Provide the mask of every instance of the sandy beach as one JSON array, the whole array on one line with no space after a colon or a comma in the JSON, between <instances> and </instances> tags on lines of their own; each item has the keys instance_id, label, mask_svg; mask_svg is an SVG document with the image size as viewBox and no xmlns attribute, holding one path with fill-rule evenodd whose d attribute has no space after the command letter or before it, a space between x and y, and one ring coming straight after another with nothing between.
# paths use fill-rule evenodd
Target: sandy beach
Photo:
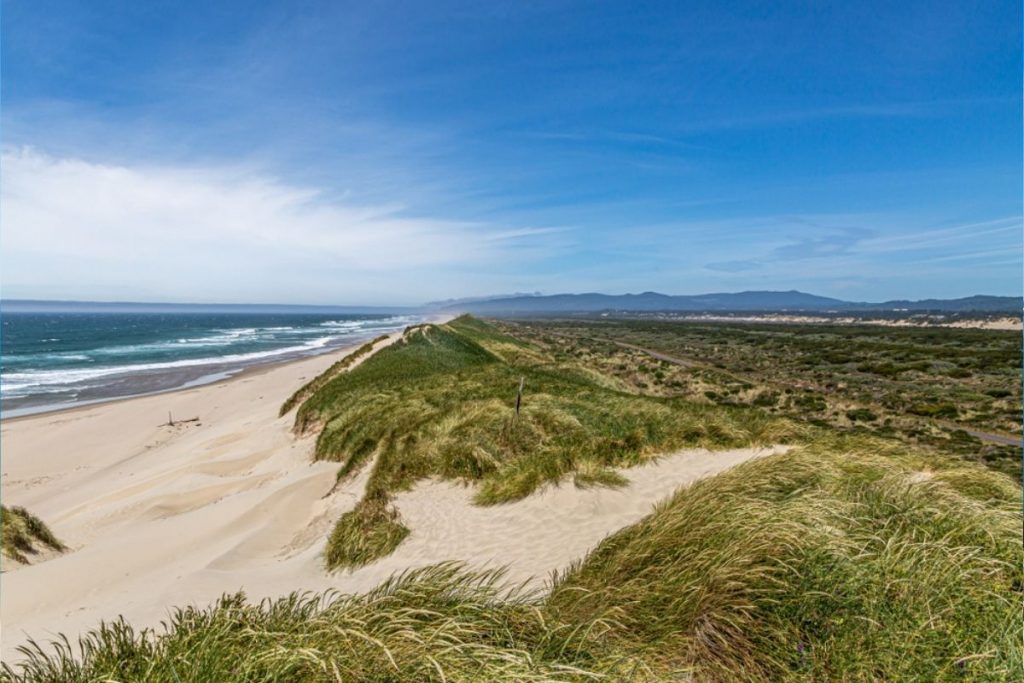
<instances>
[{"instance_id":1,"label":"sandy beach","mask_svg":"<svg viewBox=\"0 0 1024 683\"><path fill-rule=\"evenodd\" d=\"M354 572L326 573L321 555L332 523L361 496L366 474L335 488L336 463L312 461L313 437L297 439L291 430L293 415L278 417L279 406L292 392L348 352L342 351L248 372L236 378L196 388L5 421L2 425L2 495L5 505L23 505L44 520L71 550L61 555L39 556L27 567L5 561L0 606L3 660L16 659L15 648L30 637L43 642L61 631L73 640L79 632L120 615L139 626L157 626L174 606L206 605L224 593L243 590L252 598L275 597L297 590L365 591L396 571L446 560L462 560L475 566L508 566L509 580L542 583L554 571L582 556L608 534L645 516L654 504L683 485L771 451L682 452L666 456L649 465L624 471L631 484L623 489L577 489L570 484L551 488L518 503L485 508L470 505L471 489L448 482L426 482L395 501L411 534L393 555ZM178 420L199 419L167 426L168 411Z\"/></svg>"}]
</instances>

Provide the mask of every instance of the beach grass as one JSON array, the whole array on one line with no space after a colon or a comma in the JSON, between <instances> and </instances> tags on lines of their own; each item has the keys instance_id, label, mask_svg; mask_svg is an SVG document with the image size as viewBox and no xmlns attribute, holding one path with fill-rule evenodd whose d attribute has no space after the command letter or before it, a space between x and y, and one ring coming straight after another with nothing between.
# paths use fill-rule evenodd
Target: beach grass
<instances>
[{"instance_id":1,"label":"beach grass","mask_svg":"<svg viewBox=\"0 0 1024 683\"><path fill-rule=\"evenodd\" d=\"M211 608L177 610L159 633L137 631L121 622L104 625L75 644L27 645L17 666L4 665L2 677L13 682L126 680L171 681L716 681L1022 680L1022 558L1019 492L1004 475L875 438L822 436L782 454L756 459L681 490L644 520L609 537L588 556L554 578L547 596L506 588L499 572L475 572L445 564L402 574L363 596L298 595L251 605L241 595L227 596Z\"/></svg>"},{"instance_id":2,"label":"beach grass","mask_svg":"<svg viewBox=\"0 0 1024 683\"><path fill-rule=\"evenodd\" d=\"M279 681L283 682L320 681L593 681L579 664L594 667L588 652L577 651L583 637L569 629L552 629L535 601L500 588L500 572L467 573L452 565L441 565L399 575L363 596L294 595L271 602L248 604L242 595L224 596L214 607L204 610L189 608L175 611L159 636L138 632L122 621L106 625L86 636L77 648L64 642L53 655L31 645L23 651L28 657L18 671L4 664L5 677L12 681Z\"/></svg>"},{"instance_id":3,"label":"beach grass","mask_svg":"<svg viewBox=\"0 0 1024 683\"><path fill-rule=\"evenodd\" d=\"M30 555L38 554L43 547L58 551L65 550L64 546L53 534L43 521L22 507L12 507L0 506L0 528L2 528L2 552L5 557L21 563L28 563Z\"/></svg>"},{"instance_id":4,"label":"beach grass","mask_svg":"<svg viewBox=\"0 0 1024 683\"><path fill-rule=\"evenodd\" d=\"M747 462L724 474L698 482L660 505L649 518L607 539L591 555L558 577L546 608L566 623L582 623L601 614L620 626L607 634L609 648L641 658L659 672L692 672L697 680L725 681L842 680L1019 680L1024 679L1021 612L1024 557L1019 487L999 473L923 455L875 438L824 438L784 455Z\"/></svg>"},{"instance_id":5,"label":"beach grass","mask_svg":"<svg viewBox=\"0 0 1024 683\"><path fill-rule=\"evenodd\" d=\"M283 416L292 410L313 393L333 378L348 369L361 358L371 352L377 344L387 339L389 335L382 335L365 343L332 365L325 371L301 387L286 400L280 408L279 415Z\"/></svg>"},{"instance_id":6,"label":"beach grass","mask_svg":"<svg viewBox=\"0 0 1024 683\"><path fill-rule=\"evenodd\" d=\"M296 412L296 429L301 432L317 431L316 458L341 462L339 477L346 478L371 467L363 500L340 520L328 543L326 557L331 568L358 567L391 553L407 533L391 503L395 494L427 476L476 483L475 503L489 505L522 499L545 485L571 480L581 486L620 485L623 480L613 469L638 464L657 454L685 447L728 448L771 445L794 440L802 431L795 423L748 408L726 408L647 394L578 363L557 359L537 346L502 333L489 324L465 315L447 324L410 327L401 340L375 354L356 367L318 383ZM515 408L519 384L524 386L520 413Z\"/></svg>"}]
</instances>

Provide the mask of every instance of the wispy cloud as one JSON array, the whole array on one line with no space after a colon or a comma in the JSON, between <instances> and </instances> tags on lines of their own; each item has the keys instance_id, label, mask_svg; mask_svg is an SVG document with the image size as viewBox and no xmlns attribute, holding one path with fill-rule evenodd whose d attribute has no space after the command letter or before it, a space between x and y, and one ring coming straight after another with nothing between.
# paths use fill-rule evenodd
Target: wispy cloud
<instances>
[{"instance_id":1,"label":"wispy cloud","mask_svg":"<svg viewBox=\"0 0 1024 683\"><path fill-rule=\"evenodd\" d=\"M1005 104L1011 100L1007 98L978 98L968 99L866 103L852 103L763 112L751 116L717 117L710 119L690 121L680 126L680 132L693 133L746 129L766 128L820 120L851 119L926 118L942 116L959 109L996 104Z\"/></svg>"},{"instance_id":2,"label":"wispy cloud","mask_svg":"<svg viewBox=\"0 0 1024 683\"><path fill-rule=\"evenodd\" d=\"M70 282L68 268L82 273L81 286L114 285L123 277L138 288L162 297L207 299L203 291L224 291L226 284L243 276L271 294L304 301L346 298L349 291L366 298L364 282L381 288L373 299L379 301L399 292L443 293L437 276L417 284L424 270L441 273L447 268L485 268L500 262L531 257L526 247L547 255L548 237L566 230L562 227L512 227L407 214L400 205L358 206L329 198L318 188L296 186L242 167L133 167L98 164L78 159L54 158L27 148L3 153L3 236L4 281L9 297L19 291L45 290L47 282ZM115 289L109 296L123 296L123 289Z\"/></svg>"},{"instance_id":3,"label":"wispy cloud","mask_svg":"<svg viewBox=\"0 0 1024 683\"><path fill-rule=\"evenodd\" d=\"M528 228L517 229L492 232L485 235L484 239L494 242L499 241L515 240L521 238L562 233L571 230L567 227L554 227Z\"/></svg>"},{"instance_id":4,"label":"wispy cloud","mask_svg":"<svg viewBox=\"0 0 1024 683\"><path fill-rule=\"evenodd\" d=\"M843 228L827 234L803 237L791 243L776 247L768 256L769 260L778 261L793 261L814 258L832 257L849 253L861 242L871 236L873 232L864 228Z\"/></svg>"},{"instance_id":5,"label":"wispy cloud","mask_svg":"<svg viewBox=\"0 0 1024 683\"><path fill-rule=\"evenodd\" d=\"M975 239L979 237L1001 234L1015 234L1019 236L1024 228L1024 216L1010 216L997 219L959 224L952 226L923 230L894 235L876 237L863 244L864 251L877 252L915 250Z\"/></svg>"},{"instance_id":6,"label":"wispy cloud","mask_svg":"<svg viewBox=\"0 0 1024 683\"><path fill-rule=\"evenodd\" d=\"M740 273L755 270L763 264L759 261L755 260L744 260L721 261L709 263L705 266L711 270L728 273Z\"/></svg>"},{"instance_id":7,"label":"wispy cloud","mask_svg":"<svg viewBox=\"0 0 1024 683\"><path fill-rule=\"evenodd\" d=\"M682 149L706 149L702 146L681 138L655 134L642 131L606 129L588 129L559 131L555 130L534 130L519 132L519 137L560 142L591 144L620 144L633 146L660 147Z\"/></svg>"},{"instance_id":8,"label":"wispy cloud","mask_svg":"<svg viewBox=\"0 0 1024 683\"><path fill-rule=\"evenodd\" d=\"M857 246L875 233L871 230L859 227L837 227L826 225L815 219L805 217L796 216L776 219L780 226L785 225L792 232L794 228L813 231L818 234L790 237L783 243L754 258L707 262L705 267L712 270L733 273L753 271L767 264L801 261L811 259L832 259L852 253Z\"/></svg>"},{"instance_id":9,"label":"wispy cloud","mask_svg":"<svg viewBox=\"0 0 1024 683\"><path fill-rule=\"evenodd\" d=\"M982 250L973 250L960 253L947 254L939 255L908 261L906 265L911 265L933 263L943 263L965 261L972 261L983 260L990 263L997 257L1002 257L999 261L1009 260L1004 257L1013 256L1013 262L1020 263L1023 259L1019 252L1015 254L1007 249L984 249Z\"/></svg>"}]
</instances>

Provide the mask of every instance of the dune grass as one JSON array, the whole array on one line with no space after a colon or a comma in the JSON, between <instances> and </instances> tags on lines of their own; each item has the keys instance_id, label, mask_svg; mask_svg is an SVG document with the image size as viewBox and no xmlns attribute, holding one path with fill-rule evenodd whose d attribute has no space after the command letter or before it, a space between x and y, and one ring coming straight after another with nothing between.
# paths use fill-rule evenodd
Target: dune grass
<instances>
[{"instance_id":1,"label":"dune grass","mask_svg":"<svg viewBox=\"0 0 1024 683\"><path fill-rule=\"evenodd\" d=\"M4 665L4 678L17 682L72 681L524 681L1001 681L1022 679L1022 551L1019 489L1005 476L972 464L948 462L877 439L820 437L785 454L754 460L682 490L646 519L608 538L589 556L555 578L549 596L504 590L498 573L469 573L449 564L408 573L363 596L294 596L253 606L233 595L208 610L178 610L161 634L137 632L122 623L109 624L86 637L79 646L28 647L18 668Z\"/></svg>"},{"instance_id":2,"label":"dune grass","mask_svg":"<svg viewBox=\"0 0 1024 683\"><path fill-rule=\"evenodd\" d=\"M638 656L659 671L692 672L698 681L848 680L1022 680L1022 590L1024 554L1021 543L1020 489L1004 476L975 466L932 471L938 463L879 440L827 439L784 455L748 462L727 473L697 483L659 506L652 516L606 540L593 554L559 577L545 608L567 623L582 623L596 616L613 617L621 627L609 633L609 647Z\"/></svg>"},{"instance_id":3,"label":"dune grass","mask_svg":"<svg viewBox=\"0 0 1024 683\"><path fill-rule=\"evenodd\" d=\"M332 365L324 372L305 384L288 398L282 405L279 412L279 416L284 416L321 387L333 378L349 368L362 357L371 352L377 344L387 339L389 335L382 335L362 345Z\"/></svg>"},{"instance_id":4,"label":"dune grass","mask_svg":"<svg viewBox=\"0 0 1024 683\"><path fill-rule=\"evenodd\" d=\"M40 519L21 507L12 507L0 506L0 527L2 531L2 552L5 557L26 564L29 560L28 556L36 554L44 547L59 551L64 550L64 545L55 537L47 526Z\"/></svg>"},{"instance_id":5,"label":"dune grass","mask_svg":"<svg viewBox=\"0 0 1024 683\"><path fill-rule=\"evenodd\" d=\"M580 631L550 625L534 599L501 589L499 572L471 573L443 564L396 577L363 596L297 595L256 605L246 603L243 595L225 596L213 608L176 610L159 635L136 631L122 621L106 625L84 638L76 648L65 641L49 654L33 644L23 651L28 657L18 669L3 665L4 676L11 681L53 682L94 681L206 682L241 681L285 682L328 681L364 682L454 681L594 681L582 671L613 670L618 662L600 660L582 647L586 640Z\"/></svg>"},{"instance_id":6,"label":"dune grass","mask_svg":"<svg viewBox=\"0 0 1024 683\"><path fill-rule=\"evenodd\" d=\"M582 486L622 484L622 478L612 468L636 465L654 454L684 447L722 448L776 444L799 434L794 424L751 409L730 409L645 394L580 365L557 360L537 347L503 334L483 321L464 316L444 325L425 325L408 329L402 340L382 350L353 369L320 383L297 410L295 427L300 431L319 430L315 457L342 462L340 477L351 477L365 467L372 467L363 501L341 519L328 544L327 559L331 568L360 566L392 552L407 532L390 503L394 494L429 476L477 483L476 502L487 505L521 499L547 484L569 479ZM513 408L520 379L526 384L519 418Z\"/></svg>"}]
</instances>

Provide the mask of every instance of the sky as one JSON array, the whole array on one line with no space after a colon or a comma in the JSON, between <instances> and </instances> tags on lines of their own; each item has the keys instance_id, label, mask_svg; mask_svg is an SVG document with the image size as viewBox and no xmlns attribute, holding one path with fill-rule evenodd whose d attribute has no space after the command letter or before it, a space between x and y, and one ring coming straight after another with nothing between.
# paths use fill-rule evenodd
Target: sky
<instances>
[{"instance_id":1,"label":"sky","mask_svg":"<svg viewBox=\"0 0 1024 683\"><path fill-rule=\"evenodd\" d=\"M1022 293L1022 22L1020 1L597 2L144 2L0 0L0 140L0 295L6 298L390 305L515 292L701 292L792 289L857 301Z\"/></svg>"}]
</instances>

